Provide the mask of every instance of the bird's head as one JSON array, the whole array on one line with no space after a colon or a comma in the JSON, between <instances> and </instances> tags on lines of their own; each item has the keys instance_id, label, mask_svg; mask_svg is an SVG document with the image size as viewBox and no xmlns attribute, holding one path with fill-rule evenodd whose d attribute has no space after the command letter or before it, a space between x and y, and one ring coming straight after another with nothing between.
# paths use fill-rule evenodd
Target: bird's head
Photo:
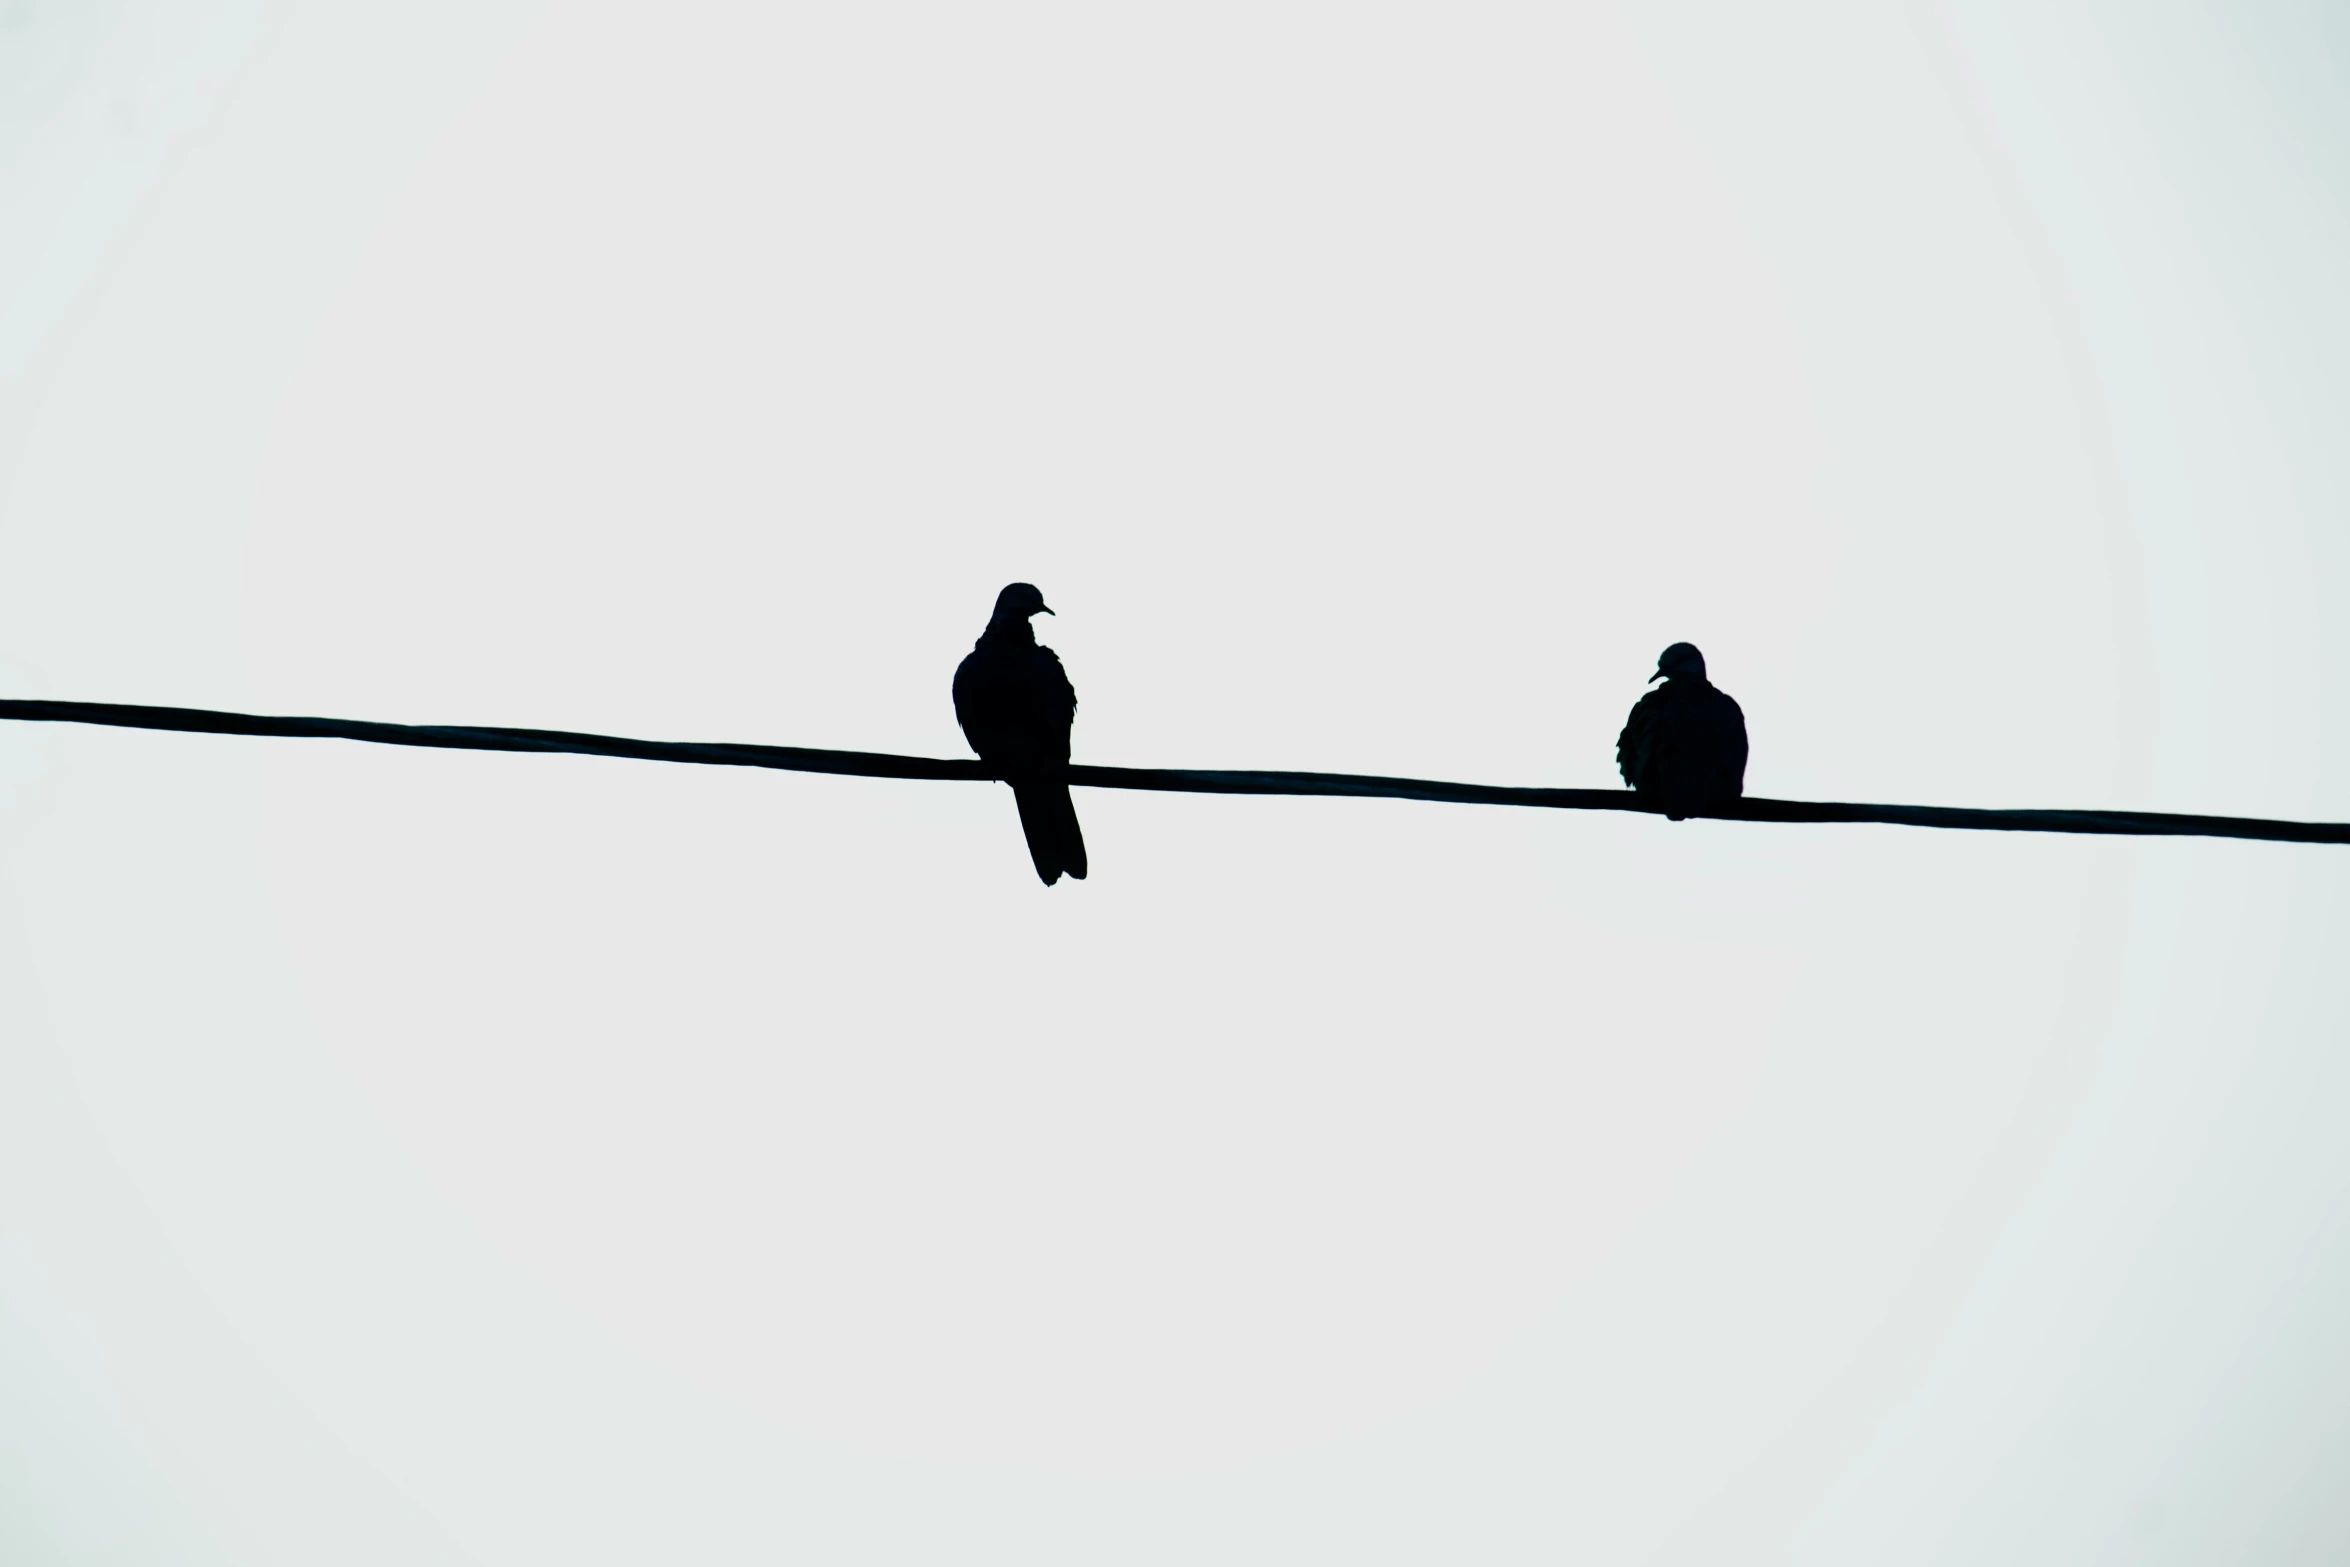
<instances>
[{"instance_id":1,"label":"bird's head","mask_svg":"<svg viewBox=\"0 0 2350 1567\"><path fill-rule=\"evenodd\" d=\"M1689 678L1704 679L1706 670L1702 653L1693 645L1683 641L1670 646L1659 656L1656 674L1651 677L1651 683L1658 679Z\"/></svg>"},{"instance_id":2,"label":"bird's head","mask_svg":"<svg viewBox=\"0 0 2350 1567\"><path fill-rule=\"evenodd\" d=\"M992 618L995 622L1024 621L1038 612L1053 613L1045 603L1039 590L1029 583L1015 582L1002 589L996 602Z\"/></svg>"}]
</instances>

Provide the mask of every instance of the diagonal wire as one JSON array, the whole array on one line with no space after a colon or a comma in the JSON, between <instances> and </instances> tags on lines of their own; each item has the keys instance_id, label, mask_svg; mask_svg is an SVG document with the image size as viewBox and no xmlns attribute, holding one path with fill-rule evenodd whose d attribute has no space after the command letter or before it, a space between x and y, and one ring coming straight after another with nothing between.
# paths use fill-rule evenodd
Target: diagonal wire
<instances>
[{"instance_id":1,"label":"diagonal wire","mask_svg":"<svg viewBox=\"0 0 2350 1567\"><path fill-rule=\"evenodd\" d=\"M77 723L166 731L351 740L408 746L507 752L582 754L644 760L888 778L988 781L1000 776L983 762L765 745L651 741L574 732L496 727L407 725L324 718L263 716L184 708L0 699L0 719ZM1749 797L1690 814L1726 820L1803 823L1874 823L1935 828L2143 836L2196 836L2315 843L2350 843L2350 824L2129 811L1996 809L1790 801ZM1220 794L1394 798L1453 803L1664 814L1663 806L1625 790L1509 787L1354 774L1131 768L1071 764L1065 775L1073 786Z\"/></svg>"}]
</instances>

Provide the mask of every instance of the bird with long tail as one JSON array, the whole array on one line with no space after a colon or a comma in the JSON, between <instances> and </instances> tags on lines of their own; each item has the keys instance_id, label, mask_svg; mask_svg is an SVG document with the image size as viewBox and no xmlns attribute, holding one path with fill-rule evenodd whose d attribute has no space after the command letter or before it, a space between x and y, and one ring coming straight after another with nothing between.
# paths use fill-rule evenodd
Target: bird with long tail
<instances>
[{"instance_id":1,"label":"bird with long tail","mask_svg":"<svg viewBox=\"0 0 2350 1567\"><path fill-rule=\"evenodd\" d=\"M974 751L1012 788L1032 861L1041 880L1050 887L1064 874L1079 880L1087 875L1087 854L1065 775L1077 698L1057 654L1035 640L1031 617L1052 612L1035 586L1017 581L1000 591L988 626L958 667L952 687L957 720Z\"/></svg>"}]
</instances>

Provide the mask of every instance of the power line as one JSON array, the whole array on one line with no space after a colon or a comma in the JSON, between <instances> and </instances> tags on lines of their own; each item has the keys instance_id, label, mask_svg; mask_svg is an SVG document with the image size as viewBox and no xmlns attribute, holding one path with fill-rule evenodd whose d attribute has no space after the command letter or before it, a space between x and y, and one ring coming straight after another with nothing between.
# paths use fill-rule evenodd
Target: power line
<instances>
[{"instance_id":1,"label":"power line","mask_svg":"<svg viewBox=\"0 0 2350 1567\"><path fill-rule=\"evenodd\" d=\"M407 725L324 718L262 716L184 708L0 699L0 719L77 723L165 731L339 739L408 746L507 752L582 754L668 762L888 778L987 781L998 777L984 762L765 745L663 742L563 731L492 727ZM1874 823L1935 828L2143 836L2193 836L2315 843L2350 843L2350 824L2145 812L2083 810L1999 810L1743 798L1689 814L1726 820L1803 823ZM1393 798L1453 803L1664 814L1664 806L1626 790L1525 788L1350 774L1069 766L1066 779L1075 786L1219 794Z\"/></svg>"}]
</instances>

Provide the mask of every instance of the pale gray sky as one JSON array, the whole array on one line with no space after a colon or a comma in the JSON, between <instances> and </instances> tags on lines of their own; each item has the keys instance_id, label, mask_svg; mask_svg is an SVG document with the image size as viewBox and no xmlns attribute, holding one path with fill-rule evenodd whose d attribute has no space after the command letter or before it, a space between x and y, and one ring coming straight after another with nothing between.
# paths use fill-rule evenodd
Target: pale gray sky
<instances>
[{"instance_id":1,"label":"pale gray sky","mask_svg":"<svg viewBox=\"0 0 2350 1567\"><path fill-rule=\"evenodd\" d=\"M2350 1549L2350 1003L2340 979L2350 860L2334 849L1750 826L1427 806L1079 793L1094 879L1039 888L1002 789L100 731L0 728L0 1553L14 1562L2336 1562ZM2350 395L2350 28L2318 5L951 6L28 4L0 7L0 685L10 694L960 754L946 683L1005 580L1038 582L1080 695L1079 759L1606 785L1616 728L1666 642L1693 639L1748 712L1763 795L2350 817L2350 459L2338 435Z\"/></svg>"}]
</instances>

